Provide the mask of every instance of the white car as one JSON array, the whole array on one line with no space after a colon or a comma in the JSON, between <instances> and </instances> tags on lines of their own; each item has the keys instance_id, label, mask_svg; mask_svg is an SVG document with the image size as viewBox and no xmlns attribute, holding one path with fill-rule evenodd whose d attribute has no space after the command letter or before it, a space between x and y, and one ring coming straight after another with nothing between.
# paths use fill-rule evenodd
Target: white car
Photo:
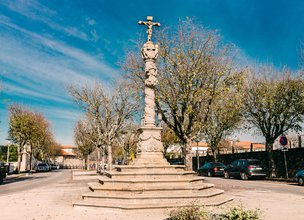
<instances>
[{"instance_id":1,"label":"white car","mask_svg":"<svg viewBox=\"0 0 304 220\"><path fill-rule=\"evenodd\" d=\"M54 169L59 169L59 165L57 164L50 164L51 169L56 170Z\"/></svg>"},{"instance_id":2,"label":"white car","mask_svg":"<svg viewBox=\"0 0 304 220\"><path fill-rule=\"evenodd\" d=\"M39 163L37 166L37 167L36 171L39 172L45 172L50 171L50 166L46 163Z\"/></svg>"}]
</instances>

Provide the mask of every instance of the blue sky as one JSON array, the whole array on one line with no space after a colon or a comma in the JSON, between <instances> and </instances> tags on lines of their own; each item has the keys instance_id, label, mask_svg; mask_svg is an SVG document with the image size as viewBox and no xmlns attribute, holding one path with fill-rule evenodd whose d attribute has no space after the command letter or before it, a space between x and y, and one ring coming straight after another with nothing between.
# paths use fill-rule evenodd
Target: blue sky
<instances>
[{"instance_id":1,"label":"blue sky","mask_svg":"<svg viewBox=\"0 0 304 220\"><path fill-rule=\"evenodd\" d=\"M254 0L186 0L148 1L64 0L0 0L0 83L4 89L0 95L0 144L5 144L7 136L7 105L17 102L33 110L43 112L51 123L57 141L62 144L73 144L73 127L75 122L80 115L78 108L73 102L66 90L66 85L88 83L98 80L105 83L118 77L121 73L117 64L124 58L124 52L128 47L133 47L139 36L145 29L137 25L137 21L145 19L147 15L153 15L155 20L166 26L176 25L180 19L188 17L194 18L205 27L219 30L225 41L232 42L239 48L244 60L254 63L272 63L277 67L287 65L294 70L298 69L300 43L304 41L304 1L296 0L291 1L275 0L270 1ZM253 140L259 137L244 137Z\"/></svg>"}]
</instances>

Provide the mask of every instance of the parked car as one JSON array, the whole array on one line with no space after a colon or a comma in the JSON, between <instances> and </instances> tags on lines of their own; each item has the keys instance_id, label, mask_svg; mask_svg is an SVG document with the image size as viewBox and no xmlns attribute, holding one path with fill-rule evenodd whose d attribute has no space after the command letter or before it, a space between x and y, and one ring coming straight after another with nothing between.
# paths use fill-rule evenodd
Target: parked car
<instances>
[{"instance_id":1,"label":"parked car","mask_svg":"<svg viewBox=\"0 0 304 220\"><path fill-rule=\"evenodd\" d=\"M298 184L303 186L304 184L304 169L300 170L296 173L296 175L295 176L298 183Z\"/></svg>"},{"instance_id":2,"label":"parked car","mask_svg":"<svg viewBox=\"0 0 304 220\"><path fill-rule=\"evenodd\" d=\"M59 169L59 165L57 164L49 164L49 166L50 166L52 170Z\"/></svg>"},{"instance_id":3,"label":"parked car","mask_svg":"<svg viewBox=\"0 0 304 220\"><path fill-rule=\"evenodd\" d=\"M246 180L249 178L255 178L253 177L260 178L265 178L266 176L266 172L262 165L260 161L256 159L239 159L234 161L224 169L224 176L225 178L236 177L243 179L241 180Z\"/></svg>"},{"instance_id":4,"label":"parked car","mask_svg":"<svg viewBox=\"0 0 304 220\"><path fill-rule=\"evenodd\" d=\"M37 167L36 171L39 172L46 172L51 170L50 166L46 163L39 163L37 166Z\"/></svg>"},{"instance_id":5,"label":"parked car","mask_svg":"<svg viewBox=\"0 0 304 220\"><path fill-rule=\"evenodd\" d=\"M209 162L207 163L206 163L198 169L198 175L203 175L211 177L212 176L223 176L223 172L225 167L226 167L223 163L217 162Z\"/></svg>"}]
</instances>

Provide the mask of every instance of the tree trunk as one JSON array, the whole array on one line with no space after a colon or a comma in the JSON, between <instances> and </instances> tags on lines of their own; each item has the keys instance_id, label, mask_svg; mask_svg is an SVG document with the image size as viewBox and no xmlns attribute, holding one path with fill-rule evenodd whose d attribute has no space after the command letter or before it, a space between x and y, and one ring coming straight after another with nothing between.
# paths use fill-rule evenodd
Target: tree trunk
<instances>
[{"instance_id":1,"label":"tree trunk","mask_svg":"<svg viewBox=\"0 0 304 220\"><path fill-rule=\"evenodd\" d=\"M212 149L212 153L214 162L217 162L217 156L216 151L213 147Z\"/></svg>"},{"instance_id":2,"label":"tree trunk","mask_svg":"<svg viewBox=\"0 0 304 220\"><path fill-rule=\"evenodd\" d=\"M185 144L184 142L183 152L185 168L186 171L190 171L193 170L192 163L192 153L191 142L190 137Z\"/></svg>"},{"instance_id":3,"label":"tree trunk","mask_svg":"<svg viewBox=\"0 0 304 220\"><path fill-rule=\"evenodd\" d=\"M89 156L88 154L85 160L85 169L88 170L89 170L88 162L89 160Z\"/></svg>"},{"instance_id":4,"label":"tree trunk","mask_svg":"<svg viewBox=\"0 0 304 220\"><path fill-rule=\"evenodd\" d=\"M101 156L102 160L102 172L104 175L105 169L105 151L104 147L101 148L102 152L102 158Z\"/></svg>"},{"instance_id":5,"label":"tree trunk","mask_svg":"<svg viewBox=\"0 0 304 220\"><path fill-rule=\"evenodd\" d=\"M102 148L99 148L101 147L97 148L97 165L96 169L97 173L100 173L100 149ZM103 162L102 165L103 167Z\"/></svg>"},{"instance_id":6,"label":"tree trunk","mask_svg":"<svg viewBox=\"0 0 304 220\"><path fill-rule=\"evenodd\" d=\"M32 168L32 154L33 156L32 149L32 144L30 147L30 167L29 169L31 172Z\"/></svg>"},{"instance_id":7,"label":"tree trunk","mask_svg":"<svg viewBox=\"0 0 304 220\"><path fill-rule=\"evenodd\" d=\"M270 174L270 177L276 177L276 167L275 162L273 158L273 142L270 142L266 141L266 149L268 153L268 166Z\"/></svg>"},{"instance_id":8,"label":"tree trunk","mask_svg":"<svg viewBox=\"0 0 304 220\"><path fill-rule=\"evenodd\" d=\"M112 170L112 163L113 159L112 154L112 146L111 145L107 145L107 153L108 151L107 159L108 165L107 163L108 167L108 170Z\"/></svg>"},{"instance_id":9,"label":"tree trunk","mask_svg":"<svg viewBox=\"0 0 304 220\"><path fill-rule=\"evenodd\" d=\"M21 160L21 153L22 155L21 151L22 147L20 146L23 144L19 143L21 144L18 144L17 152L18 152L17 166L17 170L18 174L20 174Z\"/></svg>"}]
</instances>

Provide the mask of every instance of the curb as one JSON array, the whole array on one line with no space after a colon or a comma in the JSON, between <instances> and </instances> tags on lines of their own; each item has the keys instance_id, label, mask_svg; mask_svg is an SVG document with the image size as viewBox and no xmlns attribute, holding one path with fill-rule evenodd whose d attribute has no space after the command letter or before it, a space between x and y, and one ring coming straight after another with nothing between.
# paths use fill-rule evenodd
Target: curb
<instances>
[{"instance_id":1,"label":"curb","mask_svg":"<svg viewBox=\"0 0 304 220\"><path fill-rule=\"evenodd\" d=\"M296 182L296 180L295 179L291 179L279 178L265 178L265 180L271 181L284 182L288 182L288 183L292 182Z\"/></svg>"}]
</instances>

